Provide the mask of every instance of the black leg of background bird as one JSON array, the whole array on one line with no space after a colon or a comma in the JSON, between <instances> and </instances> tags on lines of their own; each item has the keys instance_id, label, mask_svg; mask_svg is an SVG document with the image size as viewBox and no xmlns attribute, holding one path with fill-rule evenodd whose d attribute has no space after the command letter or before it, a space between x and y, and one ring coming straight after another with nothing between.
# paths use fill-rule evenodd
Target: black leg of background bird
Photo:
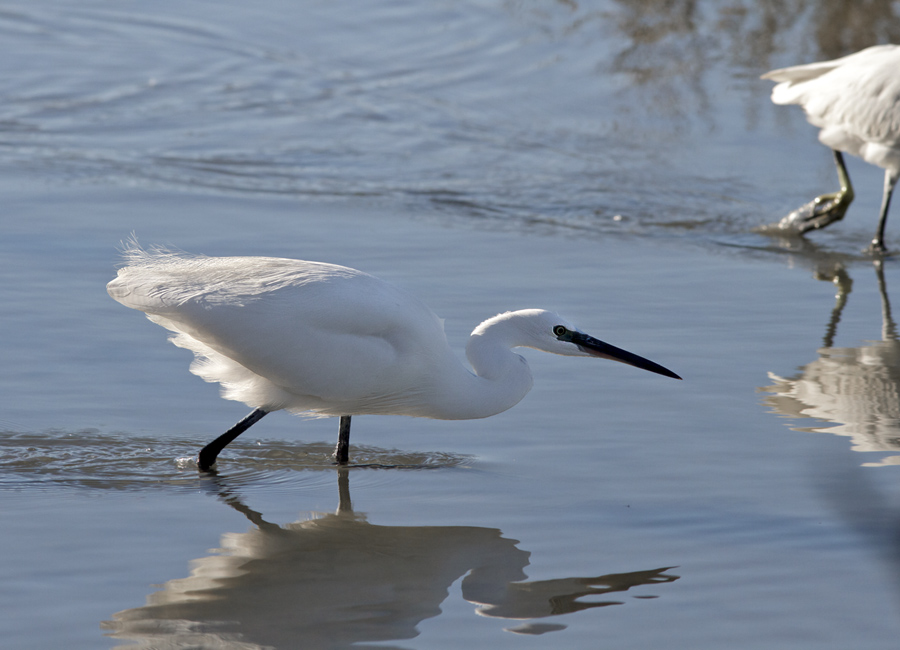
<instances>
[{"instance_id":1,"label":"black leg of background bird","mask_svg":"<svg viewBox=\"0 0 900 650\"><path fill-rule=\"evenodd\" d=\"M350 432L351 416L341 416L340 420L338 441L334 453L335 460L338 464L347 465L349 458L349 436Z\"/></svg>"},{"instance_id":2,"label":"black leg of background bird","mask_svg":"<svg viewBox=\"0 0 900 650\"><path fill-rule=\"evenodd\" d=\"M889 170L886 170L885 175L883 199L880 214L878 226L875 237L871 243L870 250L874 252L885 252L884 239L884 234L888 212L894 188L900 175L893 173Z\"/></svg>"},{"instance_id":3,"label":"black leg of background bird","mask_svg":"<svg viewBox=\"0 0 900 650\"><path fill-rule=\"evenodd\" d=\"M262 409L257 408L227 431L203 448L198 455L198 466L201 470L206 471L210 470L215 463L217 457L221 450L241 434L267 414L268 412Z\"/></svg>"}]
</instances>

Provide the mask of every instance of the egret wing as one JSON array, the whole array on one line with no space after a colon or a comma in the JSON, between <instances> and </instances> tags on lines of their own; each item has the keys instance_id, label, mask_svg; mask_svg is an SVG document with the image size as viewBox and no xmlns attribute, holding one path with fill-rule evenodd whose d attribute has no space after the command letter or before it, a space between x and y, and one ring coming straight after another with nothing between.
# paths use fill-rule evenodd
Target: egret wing
<instances>
[{"instance_id":1,"label":"egret wing","mask_svg":"<svg viewBox=\"0 0 900 650\"><path fill-rule=\"evenodd\" d=\"M395 400L413 400L429 371L429 366L448 349L441 322L426 305L401 289L362 272L335 265L274 258L214 258L173 256L152 258L120 269L119 277L108 285L109 294L122 304L146 312L153 320L190 338L301 399L300 404L337 404L347 412L365 412L365 402L378 402L383 412ZM214 379L225 384L235 372L224 367ZM197 346L183 345L199 353Z\"/></svg>"}]
</instances>

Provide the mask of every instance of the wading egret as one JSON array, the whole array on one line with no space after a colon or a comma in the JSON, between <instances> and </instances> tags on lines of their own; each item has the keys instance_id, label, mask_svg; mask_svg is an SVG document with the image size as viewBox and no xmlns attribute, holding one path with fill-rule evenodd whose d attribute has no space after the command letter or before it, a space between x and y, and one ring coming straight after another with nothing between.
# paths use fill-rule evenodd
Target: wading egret
<instances>
[{"instance_id":1,"label":"wading egret","mask_svg":"<svg viewBox=\"0 0 900 650\"><path fill-rule=\"evenodd\" d=\"M884 190L878 226L871 244L871 251L884 252L884 233L892 192L900 174L900 45L879 45L838 59L779 69L768 72L761 78L779 82L772 90L772 101L777 104L799 104L804 110L809 122L820 129L819 140L833 150L841 187L840 191L820 196L782 219L778 226L803 233L826 226L842 218L855 195L840 152L847 152L885 170Z\"/></svg>"},{"instance_id":2,"label":"wading egret","mask_svg":"<svg viewBox=\"0 0 900 650\"><path fill-rule=\"evenodd\" d=\"M474 373L463 366L450 349L440 320L425 304L399 288L363 272L334 264L265 257L207 257L130 247L124 252L127 264L107 286L110 296L125 306L142 311L152 321L173 332L172 343L196 354L190 370L206 381L221 383L223 397L245 403L255 410L199 452L198 466L210 469L223 448L267 413L280 409L317 416L340 416L340 431L334 458L343 465L348 459L350 416L361 414L388 414L452 420L489 417L513 407L532 387L532 375L525 360L510 348L529 347L561 355L608 358L673 378L681 377L656 363L593 338L552 312L532 309L504 313L482 322L473 332L465 349Z\"/></svg>"}]
</instances>

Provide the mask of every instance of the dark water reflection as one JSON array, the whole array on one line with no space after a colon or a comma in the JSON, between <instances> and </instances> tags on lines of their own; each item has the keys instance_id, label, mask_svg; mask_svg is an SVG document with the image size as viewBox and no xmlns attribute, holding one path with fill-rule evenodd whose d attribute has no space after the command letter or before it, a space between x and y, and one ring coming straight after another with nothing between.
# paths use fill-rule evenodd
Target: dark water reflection
<instances>
[{"instance_id":1,"label":"dark water reflection","mask_svg":"<svg viewBox=\"0 0 900 650\"><path fill-rule=\"evenodd\" d=\"M800 431L824 432L851 437L854 451L900 453L900 344L883 271L883 263L875 262L875 272L881 304L882 340L855 347L834 347L834 340L853 285L848 271L839 263L829 271L820 270L819 279L833 282L837 288L836 302L828 320L818 358L802 367L798 373L790 377L782 377L774 373L769 374L773 384L761 389L772 394L763 400L775 413L794 419L811 419L823 421L824 425L797 427ZM900 464L900 455L890 455L873 465Z\"/></svg>"},{"instance_id":2,"label":"dark water reflection","mask_svg":"<svg viewBox=\"0 0 900 650\"><path fill-rule=\"evenodd\" d=\"M871 0L860 2L853 0L735 0L720 2L696 0L617 0L613 20L617 31L631 42L619 55L615 68L624 71L633 70L637 83L646 83L680 71L698 71L711 68L719 56L724 55L731 64L752 69L770 64L774 55L788 53L799 61L804 57L834 58L875 44L900 41L900 20L894 0Z\"/></svg>"},{"instance_id":3,"label":"dark water reflection","mask_svg":"<svg viewBox=\"0 0 900 650\"><path fill-rule=\"evenodd\" d=\"M638 591L632 598L654 598L639 588L678 580L664 568L626 573L527 582L524 571L530 555L496 529L464 526L382 526L369 523L364 515L351 510L348 469L338 471L340 504L335 514L316 513L308 519L282 526L267 522L262 514L246 506L223 479L209 483L226 504L245 515L256 527L248 532L224 534L220 553L194 561L190 577L170 581L149 597L146 606L120 612L103 625L113 637L137 642L136 647L218 647L237 642L241 648L274 647L350 648L368 643L416 638L420 622L439 615L452 584L462 577L462 594L482 616L531 622L513 624L509 632L536 634L563 629L566 625L533 621L623 603L625 592Z\"/></svg>"},{"instance_id":4,"label":"dark water reflection","mask_svg":"<svg viewBox=\"0 0 900 650\"><path fill-rule=\"evenodd\" d=\"M559 0L553 8L548 3L508 2L515 15L524 16L558 40L577 40L579 34L596 33L614 44L610 58L596 61L597 73L620 75L628 80L623 92L643 92L642 102L629 102L629 113L649 111L682 121L698 115L709 121L715 119L715 94L721 90L717 73L727 69L733 77L733 87L744 86L748 94L758 96L747 103L749 123L759 104L758 73L782 65L834 58L877 44L900 41L900 13L894 0L869 0L861 3L853 0L705 0L616 0L609 2Z\"/></svg>"}]
</instances>

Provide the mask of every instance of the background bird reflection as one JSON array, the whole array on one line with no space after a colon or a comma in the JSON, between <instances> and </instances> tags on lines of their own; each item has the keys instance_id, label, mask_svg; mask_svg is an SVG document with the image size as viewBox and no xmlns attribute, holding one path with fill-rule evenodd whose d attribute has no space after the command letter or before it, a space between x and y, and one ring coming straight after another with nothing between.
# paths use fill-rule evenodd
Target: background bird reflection
<instances>
[{"instance_id":1,"label":"background bird reflection","mask_svg":"<svg viewBox=\"0 0 900 650\"><path fill-rule=\"evenodd\" d=\"M846 270L839 265L821 279L831 279L837 287L836 303L827 324L822 347L818 351L818 358L802 367L798 373L788 378L769 372L773 384L762 389L772 394L763 399L774 412L793 418L812 418L823 421L825 425L797 427L801 431L824 432L851 437L853 451L900 453L900 344L897 337L897 328L892 316L882 263L877 261L875 269L882 309L882 340L855 347L834 347L833 342L852 287L852 281ZM892 455L872 464L900 464L900 455Z\"/></svg>"}]
</instances>

